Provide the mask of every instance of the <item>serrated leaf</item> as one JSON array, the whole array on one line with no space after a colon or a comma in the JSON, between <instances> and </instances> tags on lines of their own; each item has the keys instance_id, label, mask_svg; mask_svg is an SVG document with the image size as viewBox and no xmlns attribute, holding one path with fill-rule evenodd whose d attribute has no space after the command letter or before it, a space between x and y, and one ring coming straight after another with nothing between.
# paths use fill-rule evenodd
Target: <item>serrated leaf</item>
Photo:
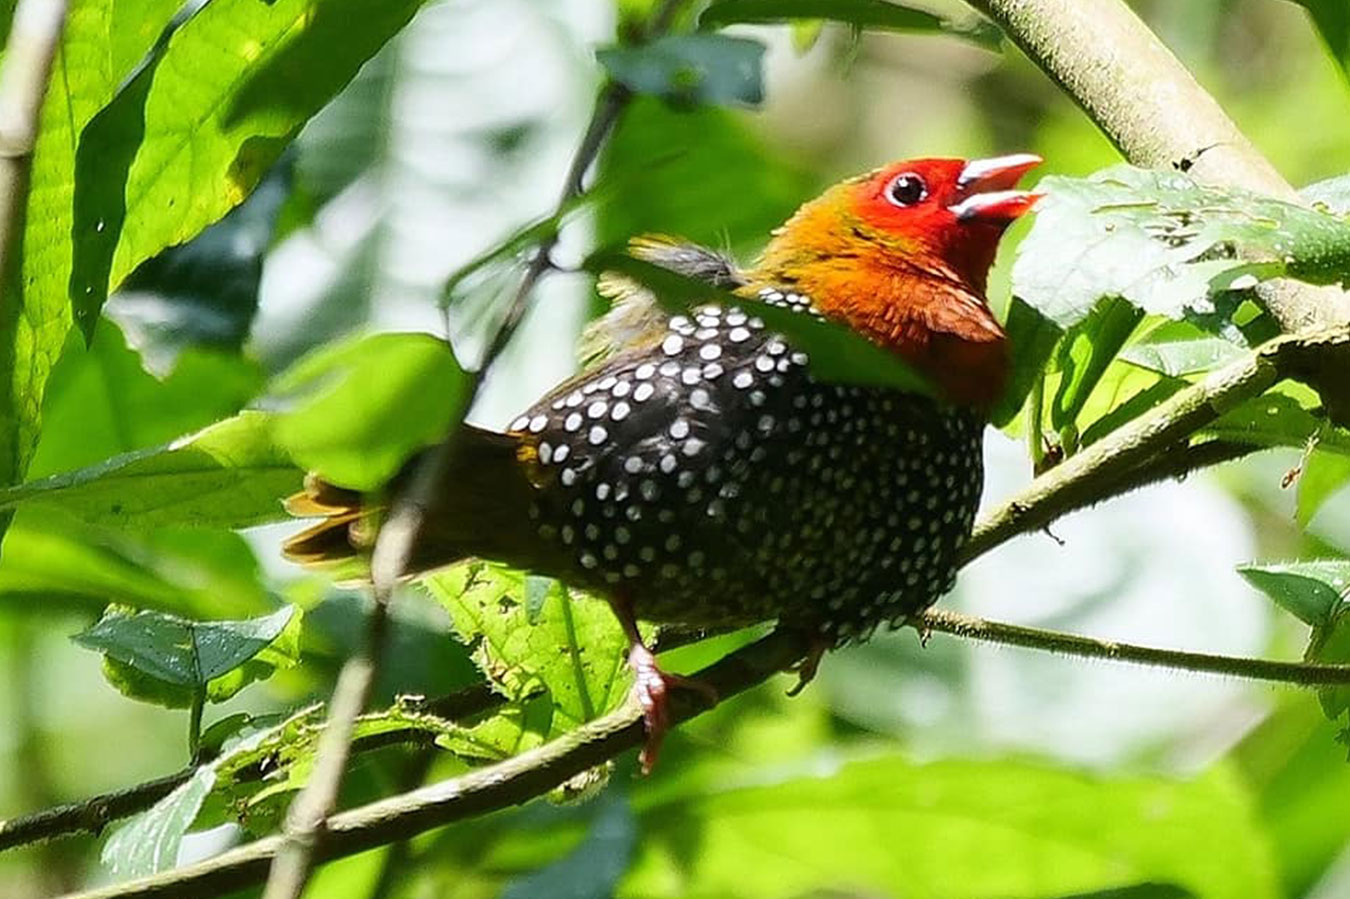
<instances>
[{"instance_id":1,"label":"serrated leaf","mask_svg":"<svg viewBox=\"0 0 1350 899\"><path fill-rule=\"evenodd\" d=\"M1350 561L1336 560L1317 560L1311 561L1264 565L1244 565L1237 569L1244 579L1264 593L1278 605L1309 625L1321 626L1329 623L1344 594L1350 589Z\"/></svg>"},{"instance_id":2,"label":"serrated leaf","mask_svg":"<svg viewBox=\"0 0 1350 899\"><path fill-rule=\"evenodd\" d=\"M613 79L637 93L653 95L682 104L736 104L754 106L763 101L762 60L766 47L757 40L709 34L667 35L643 46L601 48L595 56Z\"/></svg>"},{"instance_id":3,"label":"serrated leaf","mask_svg":"<svg viewBox=\"0 0 1350 899\"><path fill-rule=\"evenodd\" d=\"M71 638L82 646L104 653L110 663L110 678L124 694L172 707L187 707L196 695L209 691L216 702L228 698L250 678L237 676L238 671L276 641L294 620L298 622L295 606L287 606L260 618L225 621L192 621L156 612L141 612L131 615L114 611L87 630ZM285 652L275 655L273 661L279 662L287 656ZM293 645L287 649L293 660L295 654ZM264 672L255 669L254 676Z\"/></svg>"},{"instance_id":4,"label":"serrated leaf","mask_svg":"<svg viewBox=\"0 0 1350 899\"><path fill-rule=\"evenodd\" d=\"M555 709L550 734L565 732L614 708L625 700L630 679L627 663L628 644L621 628L606 603L567 591L550 591L532 624L525 603L525 574L489 563L469 563L426 578L424 582L449 613L457 633L473 650L473 659L501 693L519 703L541 690L547 691Z\"/></svg>"},{"instance_id":5,"label":"serrated leaf","mask_svg":"<svg viewBox=\"0 0 1350 899\"><path fill-rule=\"evenodd\" d=\"M1276 277L1291 277L1317 284L1340 283L1350 277L1350 223L1337 216L1242 191L1201 186L1182 172L1145 170L1117 165L1084 179L1053 176L1043 179L1036 189L1045 193L1030 233L1019 246L1012 277L1015 293L1066 329L1082 320L1102 296L1119 296L1147 312L1177 318L1212 312L1214 294Z\"/></svg>"},{"instance_id":6,"label":"serrated leaf","mask_svg":"<svg viewBox=\"0 0 1350 899\"><path fill-rule=\"evenodd\" d=\"M113 833L102 850L101 861L117 879L129 879L148 876L175 866L182 837L191 826L216 783L216 772L213 766L202 766L197 769L189 780L178 787L148 810L132 819Z\"/></svg>"},{"instance_id":7,"label":"serrated leaf","mask_svg":"<svg viewBox=\"0 0 1350 899\"><path fill-rule=\"evenodd\" d=\"M699 26L705 28L741 23L774 23L804 20L830 20L845 23L859 29L904 32L937 32L962 37L992 49L998 49L1001 39L998 29L982 20L974 26L945 19L923 8L879 0L717 0L699 16Z\"/></svg>"},{"instance_id":8,"label":"serrated leaf","mask_svg":"<svg viewBox=\"0 0 1350 899\"><path fill-rule=\"evenodd\" d=\"M285 519L280 500L299 488L304 475L273 439L269 417L259 412L245 412L162 447L125 454L93 466L0 490L0 510L19 506L60 508L90 523L142 529L167 525L237 528Z\"/></svg>"},{"instance_id":9,"label":"serrated leaf","mask_svg":"<svg viewBox=\"0 0 1350 899\"><path fill-rule=\"evenodd\" d=\"M737 296L708 284L622 253L602 251L586 259L585 268L597 274L607 271L617 272L634 279L646 287L669 314L683 313L700 304L714 302L737 306L748 314L761 318L769 330L783 334L795 348L807 354L812 376L824 382L880 386L930 396L936 395L932 385L897 355L873 343L842 325L821 320L811 315Z\"/></svg>"},{"instance_id":10,"label":"serrated leaf","mask_svg":"<svg viewBox=\"0 0 1350 899\"><path fill-rule=\"evenodd\" d=\"M466 409L472 379L459 365L450 347L443 341L422 333L388 333L354 338L316 350L280 376L274 384L273 394L293 404L290 410L278 415L273 428L277 440L301 466L317 471L333 483L353 489L370 490L385 485L414 452L443 438Z\"/></svg>"}]
</instances>

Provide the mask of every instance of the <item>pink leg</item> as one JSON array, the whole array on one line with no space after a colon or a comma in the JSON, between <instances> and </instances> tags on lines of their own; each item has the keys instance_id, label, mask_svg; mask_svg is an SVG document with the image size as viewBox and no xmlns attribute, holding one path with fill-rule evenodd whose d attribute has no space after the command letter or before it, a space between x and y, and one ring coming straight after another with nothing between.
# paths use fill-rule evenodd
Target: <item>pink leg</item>
<instances>
[{"instance_id":1,"label":"pink leg","mask_svg":"<svg viewBox=\"0 0 1350 899\"><path fill-rule=\"evenodd\" d=\"M679 687L696 690L709 697L712 702L717 702L716 692L706 684L661 670L653 653L643 643L629 601L620 598L611 600L611 605L630 643L629 664L635 674L634 693L643 710L647 739L639 757L643 773L648 775L655 765L664 736L670 725L668 694L671 687Z\"/></svg>"}]
</instances>

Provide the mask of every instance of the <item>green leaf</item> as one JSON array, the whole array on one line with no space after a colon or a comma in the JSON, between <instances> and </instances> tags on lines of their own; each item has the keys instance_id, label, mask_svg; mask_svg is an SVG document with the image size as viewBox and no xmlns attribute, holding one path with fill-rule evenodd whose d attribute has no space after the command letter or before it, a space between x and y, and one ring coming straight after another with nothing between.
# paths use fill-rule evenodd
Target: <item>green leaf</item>
<instances>
[{"instance_id":1,"label":"green leaf","mask_svg":"<svg viewBox=\"0 0 1350 899\"><path fill-rule=\"evenodd\" d=\"M1294 0L1306 9L1311 17L1321 38L1329 51L1339 64L1344 75L1350 79L1350 8L1340 0Z\"/></svg>"},{"instance_id":2,"label":"green leaf","mask_svg":"<svg viewBox=\"0 0 1350 899\"><path fill-rule=\"evenodd\" d=\"M421 333L390 333L350 339L315 351L280 376L274 384L273 393L297 405L277 417L274 427L277 440L301 466L320 472L328 481L353 489L372 490L387 483L415 451L444 438L466 409L472 381L445 342Z\"/></svg>"},{"instance_id":3,"label":"green leaf","mask_svg":"<svg viewBox=\"0 0 1350 899\"><path fill-rule=\"evenodd\" d=\"M1313 628L1305 658L1311 661L1334 664L1350 664L1350 603L1344 600L1344 588L1347 572L1343 566L1334 580L1342 585L1342 602L1336 606L1327 622ZM1327 718L1333 720L1350 710L1350 687L1331 687L1318 690L1319 701Z\"/></svg>"},{"instance_id":4,"label":"green leaf","mask_svg":"<svg viewBox=\"0 0 1350 899\"><path fill-rule=\"evenodd\" d=\"M1318 626L1329 624L1344 594L1350 590L1350 561L1338 560L1317 560L1311 561L1264 565L1240 565L1237 570L1249 583L1263 592L1278 605L1309 625Z\"/></svg>"},{"instance_id":5,"label":"green leaf","mask_svg":"<svg viewBox=\"0 0 1350 899\"><path fill-rule=\"evenodd\" d=\"M60 508L90 523L121 527L148 528L166 525L237 528L286 519L280 500L301 487L302 474L273 440L269 417L257 412L246 412L162 447L118 456L100 464L0 491L0 507Z\"/></svg>"},{"instance_id":6,"label":"green leaf","mask_svg":"<svg viewBox=\"0 0 1350 899\"><path fill-rule=\"evenodd\" d=\"M192 777L146 811L132 819L113 833L102 850L101 860L116 879L130 879L148 876L175 866L182 838L195 820L216 782L216 769L212 766L201 766L193 773Z\"/></svg>"},{"instance_id":7,"label":"green leaf","mask_svg":"<svg viewBox=\"0 0 1350 899\"><path fill-rule=\"evenodd\" d=\"M1275 899L1280 893L1269 847L1242 785L1220 769L1188 781L1086 774L1018 761L944 761L923 765L886 755L864 761L819 760L795 776L781 770L766 786L720 777L635 798L642 836L636 862L617 891L618 897L735 896L739 899L818 895L847 886L848 894L983 899L1042 896L1116 888L1145 881L1170 884L1206 899ZM902 852L879 848L876 835L885 834L885 847L904 847Z\"/></svg>"},{"instance_id":8,"label":"green leaf","mask_svg":"<svg viewBox=\"0 0 1350 899\"><path fill-rule=\"evenodd\" d=\"M1287 276L1318 284L1338 283L1350 278L1350 223L1336 216L1238 190L1201 186L1181 172L1144 170L1118 165L1084 179L1053 176L1042 179L1037 189L1048 195L1038 206L1035 224L1019 248L1013 271L1014 292L1065 329L1082 320L1102 296L1120 296L1147 312L1178 318L1214 312L1214 294L1254 284L1259 280Z\"/></svg>"},{"instance_id":9,"label":"green leaf","mask_svg":"<svg viewBox=\"0 0 1350 899\"><path fill-rule=\"evenodd\" d=\"M942 32L964 37L991 49L999 49L1000 33L997 28L982 20L977 24L971 25L950 21L924 9L884 0L717 0L699 16L699 27L706 28L741 23L774 23L805 19L838 21L860 29L906 32Z\"/></svg>"},{"instance_id":10,"label":"green leaf","mask_svg":"<svg viewBox=\"0 0 1350 899\"><path fill-rule=\"evenodd\" d=\"M130 615L116 610L73 639L82 646L104 653L110 664L110 678L121 691L134 698L143 698L172 707L188 706L195 695L208 691L216 702L227 698L250 680L271 671L272 665L250 672L251 676L227 678L270 646L298 619L295 606L286 606L269 615L245 620L196 622L156 612L141 612ZM295 658L294 630L287 651ZM273 660L281 663L288 653L275 654Z\"/></svg>"},{"instance_id":11,"label":"green leaf","mask_svg":"<svg viewBox=\"0 0 1350 899\"><path fill-rule=\"evenodd\" d=\"M1350 454L1330 452L1318 448L1307 454L1298 481L1297 504L1297 520L1300 526L1307 527L1318 511L1330 497L1350 484Z\"/></svg>"},{"instance_id":12,"label":"green leaf","mask_svg":"<svg viewBox=\"0 0 1350 899\"><path fill-rule=\"evenodd\" d=\"M409 20L420 4L409 0L282 0L216 0L181 21L146 58L144 64L82 131L74 169L74 255L70 277L70 296L87 334L107 293L139 264L168 246L184 242L242 202L307 119L350 80L363 63Z\"/></svg>"},{"instance_id":13,"label":"green leaf","mask_svg":"<svg viewBox=\"0 0 1350 899\"><path fill-rule=\"evenodd\" d=\"M1077 423L1079 413L1109 365L1144 316L1141 311L1120 298L1110 297L1100 302L1085 319L1069 328L1060 343L1058 357L1061 376L1050 409L1050 424L1058 431Z\"/></svg>"},{"instance_id":14,"label":"green leaf","mask_svg":"<svg viewBox=\"0 0 1350 899\"><path fill-rule=\"evenodd\" d=\"M596 57L612 78L635 92L657 96L681 104L738 104L754 106L763 101L762 63L765 46L757 40L708 34L664 36L646 45L635 47L610 47L597 50Z\"/></svg>"},{"instance_id":15,"label":"green leaf","mask_svg":"<svg viewBox=\"0 0 1350 899\"><path fill-rule=\"evenodd\" d=\"M821 320L813 316L736 295L623 253L600 251L586 260L585 269L597 274L608 271L628 276L647 287L666 311L672 314L683 313L702 303L716 302L738 306L748 314L761 318L769 329L783 334L795 348L809 355L811 374L820 381L886 387L929 396L936 395L933 387L897 355L882 348L844 326Z\"/></svg>"},{"instance_id":16,"label":"green leaf","mask_svg":"<svg viewBox=\"0 0 1350 899\"><path fill-rule=\"evenodd\" d=\"M1125 348L1120 354L1120 358L1142 368L1171 377L1182 377L1208 372L1235 360L1243 354L1243 349L1222 338L1202 336L1176 339L1160 339L1151 335L1146 338Z\"/></svg>"},{"instance_id":17,"label":"green leaf","mask_svg":"<svg viewBox=\"0 0 1350 899\"><path fill-rule=\"evenodd\" d=\"M1344 215L1350 212L1350 175L1340 175L1311 184L1299 191L1306 200L1331 212ZM1347 13L1347 39L1350 40L1350 13Z\"/></svg>"},{"instance_id":18,"label":"green leaf","mask_svg":"<svg viewBox=\"0 0 1350 899\"><path fill-rule=\"evenodd\" d=\"M446 608L461 639L473 649L473 659L502 694L519 703L541 690L548 691L554 710L550 734L562 733L615 708L625 700L630 681L627 663L628 642L607 604L595 599L569 597L564 590L549 591L532 624L526 603L526 574L488 563L469 563L429 577L424 581L438 601Z\"/></svg>"},{"instance_id":19,"label":"green leaf","mask_svg":"<svg viewBox=\"0 0 1350 899\"><path fill-rule=\"evenodd\" d=\"M80 130L107 103L178 7L181 0L84 0L71 8L39 120L24 228L20 284L6 285L6 302L0 309L0 332L7 344L0 374L0 485L16 483L24 473L38 436L45 386L74 321L67 287L71 270L72 204L75 156Z\"/></svg>"},{"instance_id":20,"label":"green leaf","mask_svg":"<svg viewBox=\"0 0 1350 899\"><path fill-rule=\"evenodd\" d=\"M992 422L999 428L1006 427L1015 417L1026 402L1036 380L1043 377L1046 364L1063 333L1062 329L1019 298L1014 296L1009 307L1005 328L1012 351L1011 373L1008 385L992 416Z\"/></svg>"},{"instance_id":21,"label":"green leaf","mask_svg":"<svg viewBox=\"0 0 1350 899\"><path fill-rule=\"evenodd\" d=\"M1293 394L1302 388L1282 385L1264 395L1247 401L1234 408L1202 430L1207 435L1259 446L1285 446L1303 448L1314 439L1321 450L1350 455L1350 431L1330 425L1322 418L1312 412Z\"/></svg>"}]
</instances>

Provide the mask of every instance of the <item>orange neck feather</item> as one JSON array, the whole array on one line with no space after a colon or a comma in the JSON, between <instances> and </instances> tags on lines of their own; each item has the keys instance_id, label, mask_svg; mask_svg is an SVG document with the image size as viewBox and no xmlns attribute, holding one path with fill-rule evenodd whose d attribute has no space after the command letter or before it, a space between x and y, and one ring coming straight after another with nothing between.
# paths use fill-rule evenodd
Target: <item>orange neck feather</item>
<instances>
[{"instance_id":1,"label":"orange neck feather","mask_svg":"<svg viewBox=\"0 0 1350 899\"><path fill-rule=\"evenodd\" d=\"M750 273L750 294L763 287L787 288L808 296L826 317L843 323L899 355L929 378L949 401L987 410L998 400L1006 384L1010 365L1005 333L982 297L988 261L973 267L979 274L963 276L927 252L920 241L873 234L860 222L821 203L806 207L776 235L759 264Z\"/></svg>"}]
</instances>

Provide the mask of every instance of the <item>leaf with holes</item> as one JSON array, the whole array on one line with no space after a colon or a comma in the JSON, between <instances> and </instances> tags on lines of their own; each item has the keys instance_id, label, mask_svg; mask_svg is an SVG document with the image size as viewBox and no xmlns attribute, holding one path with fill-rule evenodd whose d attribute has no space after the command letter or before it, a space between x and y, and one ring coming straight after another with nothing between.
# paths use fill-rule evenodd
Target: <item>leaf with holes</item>
<instances>
[{"instance_id":1,"label":"leaf with holes","mask_svg":"<svg viewBox=\"0 0 1350 899\"><path fill-rule=\"evenodd\" d=\"M1019 247L1013 271L1013 292L1065 329L1084 319L1101 297L1119 296L1147 312L1178 318L1202 316L1215 311L1214 295L1276 277L1290 277L1317 284L1341 283L1350 278L1350 222L1337 216L1238 190L1201 186L1183 173L1115 166L1085 179L1052 176L1041 180L1036 190L1045 193L1031 231Z\"/></svg>"},{"instance_id":2,"label":"leaf with holes","mask_svg":"<svg viewBox=\"0 0 1350 899\"><path fill-rule=\"evenodd\" d=\"M473 649L473 659L502 694L522 704L541 690L547 691L555 710L549 734L562 733L613 709L625 700L630 682L627 664L628 642L607 604L560 589L548 591L532 620L525 574L498 565L474 562L426 578L424 582L449 613L458 636Z\"/></svg>"}]
</instances>

